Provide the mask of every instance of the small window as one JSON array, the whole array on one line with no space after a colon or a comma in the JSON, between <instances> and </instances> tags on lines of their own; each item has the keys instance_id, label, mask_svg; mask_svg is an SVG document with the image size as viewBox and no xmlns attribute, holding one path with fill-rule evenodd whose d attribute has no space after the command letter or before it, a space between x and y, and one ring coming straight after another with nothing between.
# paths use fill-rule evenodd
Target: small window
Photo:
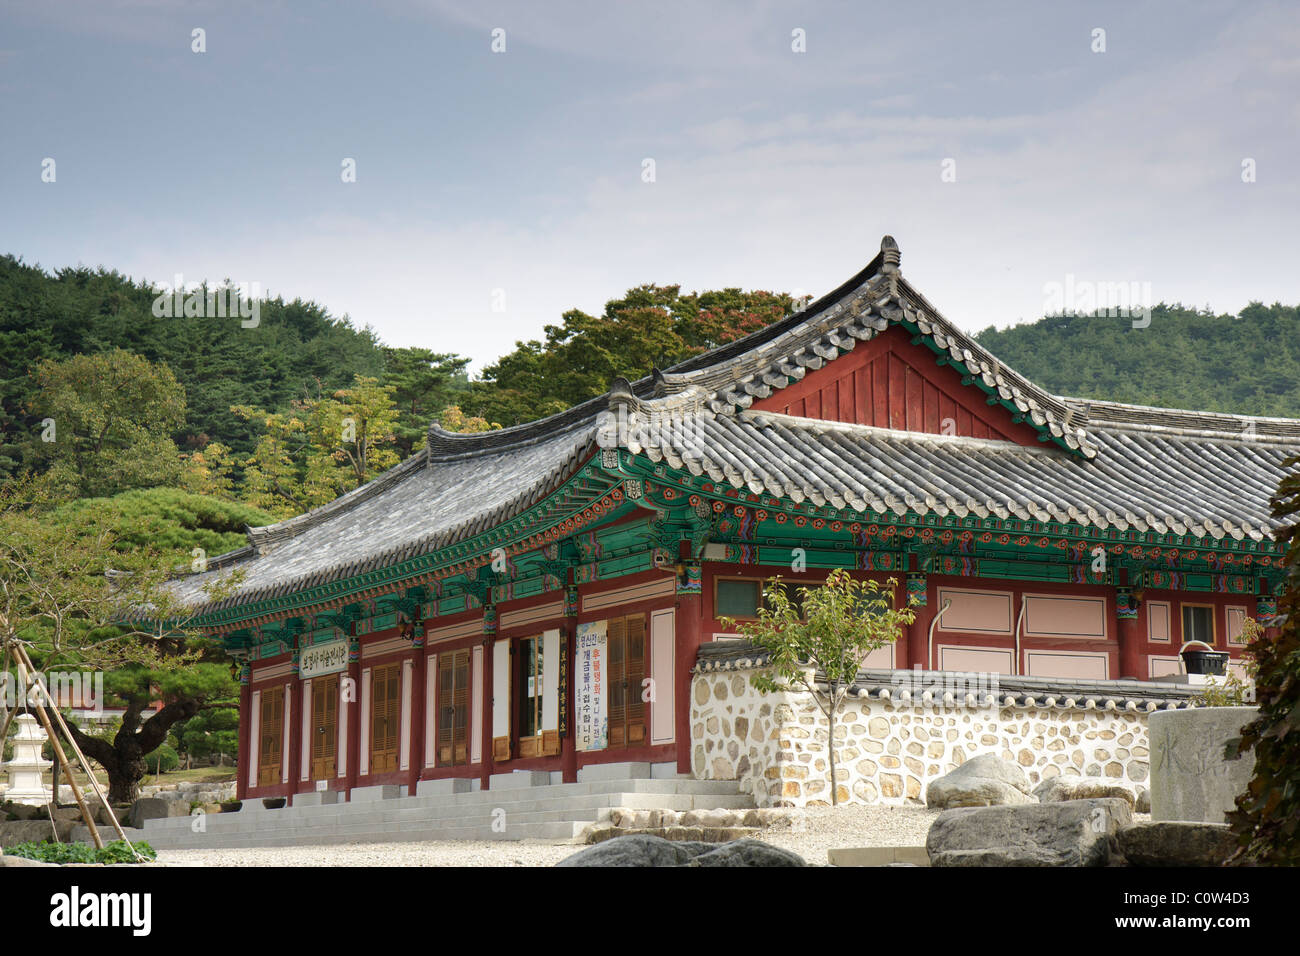
<instances>
[{"instance_id":1,"label":"small window","mask_svg":"<svg viewBox=\"0 0 1300 956\"><path fill-rule=\"evenodd\" d=\"M719 579L716 584L715 617L752 618L757 616L761 593L761 582L756 579L739 580L731 579Z\"/></svg>"},{"instance_id":2,"label":"small window","mask_svg":"<svg viewBox=\"0 0 1300 956\"><path fill-rule=\"evenodd\" d=\"M1201 641L1209 645L1214 646L1213 607L1197 605L1182 605L1183 641Z\"/></svg>"},{"instance_id":3,"label":"small window","mask_svg":"<svg viewBox=\"0 0 1300 956\"><path fill-rule=\"evenodd\" d=\"M1241 646L1247 643L1244 639L1245 622L1247 618L1247 609L1243 607L1230 607L1226 607L1226 632L1227 644L1235 646Z\"/></svg>"},{"instance_id":4,"label":"small window","mask_svg":"<svg viewBox=\"0 0 1300 956\"><path fill-rule=\"evenodd\" d=\"M522 672L518 686L519 700L520 738L526 738L537 736L541 734L543 699L542 695L543 685L543 655L541 637L523 639L519 643L519 656Z\"/></svg>"},{"instance_id":5,"label":"small window","mask_svg":"<svg viewBox=\"0 0 1300 956\"><path fill-rule=\"evenodd\" d=\"M772 604L766 595L770 585L770 579L718 579L716 583L715 618L730 617L740 619L757 619L760 598L764 607L771 608ZM802 608L804 596L801 589L818 585L797 581L782 580L782 584L789 602L795 609L800 621L805 619Z\"/></svg>"}]
</instances>

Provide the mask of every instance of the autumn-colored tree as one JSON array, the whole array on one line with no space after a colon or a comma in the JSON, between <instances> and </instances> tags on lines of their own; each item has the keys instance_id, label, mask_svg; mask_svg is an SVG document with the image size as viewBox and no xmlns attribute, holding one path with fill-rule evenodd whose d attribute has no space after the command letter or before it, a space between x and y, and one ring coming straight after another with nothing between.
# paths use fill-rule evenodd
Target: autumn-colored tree
<instances>
[{"instance_id":1,"label":"autumn-colored tree","mask_svg":"<svg viewBox=\"0 0 1300 956\"><path fill-rule=\"evenodd\" d=\"M338 495L360 486L397 463L399 459L395 450L397 414L393 399L394 386L381 385L376 378L356 376L353 386L336 391L331 398L319 398L303 403L308 431L314 449L319 451L323 467L322 481L333 485Z\"/></svg>"},{"instance_id":2,"label":"autumn-colored tree","mask_svg":"<svg viewBox=\"0 0 1300 956\"><path fill-rule=\"evenodd\" d=\"M449 406L442 411L439 417L439 424L445 431L461 433L476 433L499 429L503 427L498 423L491 423L482 417L467 416L459 406Z\"/></svg>"},{"instance_id":3,"label":"autumn-colored tree","mask_svg":"<svg viewBox=\"0 0 1300 956\"><path fill-rule=\"evenodd\" d=\"M294 414L265 412L248 406L232 406L231 411L237 416L261 425L262 431L252 454L243 464L243 480L239 496L245 501L280 517L287 517L307 511L332 499L328 492L307 486L306 459L307 432L304 422Z\"/></svg>"},{"instance_id":4,"label":"autumn-colored tree","mask_svg":"<svg viewBox=\"0 0 1300 956\"><path fill-rule=\"evenodd\" d=\"M654 367L665 368L698 353L752 333L790 313L796 305L789 295L733 289L682 294L679 286L642 285L628 291L623 298L607 302L601 315L593 316L575 308L563 314L563 324L544 326L545 341L518 342L515 350L485 369L481 380L473 384L465 407L475 415L511 425L557 413L604 392L616 376L634 380L648 374Z\"/></svg>"},{"instance_id":5,"label":"autumn-colored tree","mask_svg":"<svg viewBox=\"0 0 1300 956\"><path fill-rule=\"evenodd\" d=\"M234 482L232 475L234 463L231 449L219 442L211 441L200 449L181 456L182 468L178 483L181 488L190 493L230 499L234 496Z\"/></svg>"},{"instance_id":6,"label":"autumn-colored tree","mask_svg":"<svg viewBox=\"0 0 1300 956\"><path fill-rule=\"evenodd\" d=\"M376 477L399 460L394 448L397 412L392 400L393 386L380 385L375 378L357 376L352 387L324 396L295 401L289 413L269 413L246 406L233 406L232 412L251 421L260 421L264 429L253 454L244 464L243 500L281 516L298 514L324 504Z\"/></svg>"},{"instance_id":7,"label":"autumn-colored tree","mask_svg":"<svg viewBox=\"0 0 1300 956\"><path fill-rule=\"evenodd\" d=\"M740 339L780 320L798 306L806 304L808 296L797 303L790 295L759 291L746 291L730 288L721 290L701 292L682 297L678 310L677 329L692 354Z\"/></svg>"}]
</instances>

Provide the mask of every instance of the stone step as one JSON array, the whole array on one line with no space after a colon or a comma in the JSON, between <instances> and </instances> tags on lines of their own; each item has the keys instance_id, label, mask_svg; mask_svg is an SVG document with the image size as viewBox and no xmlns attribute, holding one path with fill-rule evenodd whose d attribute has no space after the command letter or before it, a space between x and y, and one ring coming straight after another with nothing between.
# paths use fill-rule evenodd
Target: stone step
<instances>
[{"instance_id":1,"label":"stone step","mask_svg":"<svg viewBox=\"0 0 1300 956\"><path fill-rule=\"evenodd\" d=\"M555 788L540 788L530 792L528 800L511 793L511 799L497 799L502 795L489 792L471 794L473 799L425 798L405 798L367 804L296 808L253 814L218 815L211 818L210 823L224 823L229 820L252 823L264 828L301 821L321 825L337 820L350 819L356 820L373 819L377 822L395 822L413 819L442 819L489 814L498 809L511 815L551 810L572 812L586 818L603 808L624 807L631 809L666 809L681 810L749 808L754 805L751 795L733 792L729 794L677 794L612 792L608 793L561 795L554 793ZM146 827L172 826L160 819L147 822Z\"/></svg>"},{"instance_id":2,"label":"stone step","mask_svg":"<svg viewBox=\"0 0 1300 956\"><path fill-rule=\"evenodd\" d=\"M458 840L479 840L572 842L585 831L589 821L554 820L512 824L502 830L489 824L435 825L427 823L411 824L398 830L370 824L353 824L332 828L291 828L270 832L236 831L225 833L192 834L186 831L149 840L155 849L216 848L235 848L353 843L378 843Z\"/></svg>"},{"instance_id":3,"label":"stone step","mask_svg":"<svg viewBox=\"0 0 1300 956\"><path fill-rule=\"evenodd\" d=\"M575 819L593 819L600 810L609 808L689 810L750 808L754 805L751 797L745 794L693 796L688 795L624 793L612 793L563 797L545 797L524 801L498 801L487 799L445 807L429 807L416 803L399 807L386 807L379 811L379 819L386 822L399 822L414 819L438 819L443 820L490 815L499 809L512 818L519 815L540 812L572 813ZM345 818L349 815L344 811L339 817Z\"/></svg>"},{"instance_id":4,"label":"stone step","mask_svg":"<svg viewBox=\"0 0 1300 956\"><path fill-rule=\"evenodd\" d=\"M734 796L740 792L735 781L711 781L687 779L676 780L658 779L627 779L568 784L551 784L544 786L523 786L509 789L420 795L413 797L401 797L396 799L423 801L426 806L462 805L488 799L495 800L498 804L535 799L542 794L557 797L565 797L589 794L635 793L677 795L707 795Z\"/></svg>"},{"instance_id":5,"label":"stone step","mask_svg":"<svg viewBox=\"0 0 1300 956\"><path fill-rule=\"evenodd\" d=\"M361 792L356 802L328 804L309 799L294 807L268 811L251 801L239 813L211 815L205 819L206 831L195 834L191 817L162 818L146 821L142 836L157 848L283 846L301 844L438 840L571 840L597 819L607 819L611 808L675 811L753 808L753 796L739 792L735 781L703 781L680 777L622 776L616 766L608 779L593 779L573 784L542 784L546 774L507 774L495 789L484 791L468 789L474 783L463 779L438 781L435 792L406 797L404 788L374 787ZM636 764L626 772L638 773Z\"/></svg>"}]
</instances>

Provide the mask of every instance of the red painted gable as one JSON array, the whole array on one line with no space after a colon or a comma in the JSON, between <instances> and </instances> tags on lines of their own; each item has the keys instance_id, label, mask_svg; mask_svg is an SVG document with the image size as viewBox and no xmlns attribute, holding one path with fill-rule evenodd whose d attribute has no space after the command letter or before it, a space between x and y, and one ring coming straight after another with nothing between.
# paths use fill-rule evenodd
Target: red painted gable
<instances>
[{"instance_id":1,"label":"red painted gable","mask_svg":"<svg viewBox=\"0 0 1300 956\"><path fill-rule=\"evenodd\" d=\"M807 373L802 380L754 402L751 409L890 429L1006 440L1030 446L1039 445L1037 432L1027 424L1012 422L1012 413L1000 405L988 406L986 393L976 385L961 385L962 375L949 365L938 366L935 353L923 345L912 345L910 333L893 325L870 340L859 344L852 352Z\"/></svg>"}]
</instances>

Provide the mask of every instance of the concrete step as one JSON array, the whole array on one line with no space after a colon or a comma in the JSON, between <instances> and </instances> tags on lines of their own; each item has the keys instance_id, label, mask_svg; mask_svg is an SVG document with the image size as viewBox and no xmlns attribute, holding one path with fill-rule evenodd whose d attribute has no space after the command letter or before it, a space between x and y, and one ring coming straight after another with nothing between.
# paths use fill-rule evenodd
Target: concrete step
<instances>
[{"instance_id":1,"label":"concrete step","mask_svg":"<svg viewBox=\"0 0 1300 956\"><path fill-rule=\"evenodd\" d=\"M573 784L548 784L549 775L537 773L502 775L497 788L479 792L467 788L467 781L440 781L420 796L404 796L402 788L370 788L354 803L318 804L308 799L304 805L272 811L250 806L235 814L218 814L206 818L206 831L194 833L192 817L148 820L142 836L157 848L283 846L305 844L439 840L572 840L589 824L605 817L615 806L637 810L669 809L675 811L753 808L753 796L739 792L735 781L705 781L662 775L658 777L632 776L641 769L631 764L626 772L615 766L605 775Z\"/></svg>"},{"instance_id":2,"label":"concrete step","mask_svg":"<svg viewBox=\"0 0 1300 956\"><path fill-rule=\"evenodd\" d=\"M530 803L543 799L577 799L588 796L638 794L638 800L654 799L661 796L668 799L663 808L689 809L703 805L700 798L715 797L724 799L749 796L740 793L735 783L727 781L677 781L646 779L541 786L392 798L372 802L366 805L390 810L418 806L433 810L485 804L507 807L513 804ZM680 797L696 798L692 805L673 799ZM344 807L348 804L336 804L318 809ZM295 806L295 810L305 809Z\"/></svg>"},{"instance_id":3,"label":"concrete step","mask_svg":"<svg viewBox=\"0 0 1300 956\"><path fill-rule=\"evenodd\" d=\"M691 810L749 808L754 805L752 798L746 794L696 796L692 795L613 793L562 797L544 797L527 801L496 801L488 799L447 807L428 807L417 803L367 812L364 816L344 813L331 815L330 819L373 819L377 822L403 823L413 820L434 820L443 821L486 818L500 811L511 819L520 819L536 813L554 814L548 819L559 819L568 814L572 819L595 819L600 811L609 808Z\"/></svg>"},{"instance_id":4,"label":"concrete step","mask_svg":"<svg viewBox=\"0 0 1300 956\"><path fill-rule=\"evenodd\" d=\"M553 820L509 823L503 830L489 823L453 825L411 824L397 830L360 824L324 829L319 828L291 829L261 833L249 831L198 835L186 833L149 840L155 849L214 848L235 848L352 843L381 843L456 840L537 840L568 843L580 836L588 825L588 821Z\"/></svg>"},{"instance_id":5,"label":"concrete step","mask_svg":"<svg viewBox=\"0 0 1300 956\"><path fill-rule=\"evenodd\" d=\"M563 796L554 794L554 788L540 788L530 793L531 799L498 800L491 792L471 795L476 799L446 803L444 799L405 798L353 805L348 804L289 809L248 814L220 814L206 818L209 828L255 829L270 833L278 828L305 825L327 827L340 822L371 823L377 826L414 820L449 820L489 816L498 809L510 816L542 812L570 813L577 819L591 819L602 809L616 807L635 809L671 809L675 810L747 808L753 806L751 795L738 793L693 795L619 792ZM192 818L173 818L147 821L145 832L149 834L172 828L191 829Z\"/></svg>"}]
</instances>

